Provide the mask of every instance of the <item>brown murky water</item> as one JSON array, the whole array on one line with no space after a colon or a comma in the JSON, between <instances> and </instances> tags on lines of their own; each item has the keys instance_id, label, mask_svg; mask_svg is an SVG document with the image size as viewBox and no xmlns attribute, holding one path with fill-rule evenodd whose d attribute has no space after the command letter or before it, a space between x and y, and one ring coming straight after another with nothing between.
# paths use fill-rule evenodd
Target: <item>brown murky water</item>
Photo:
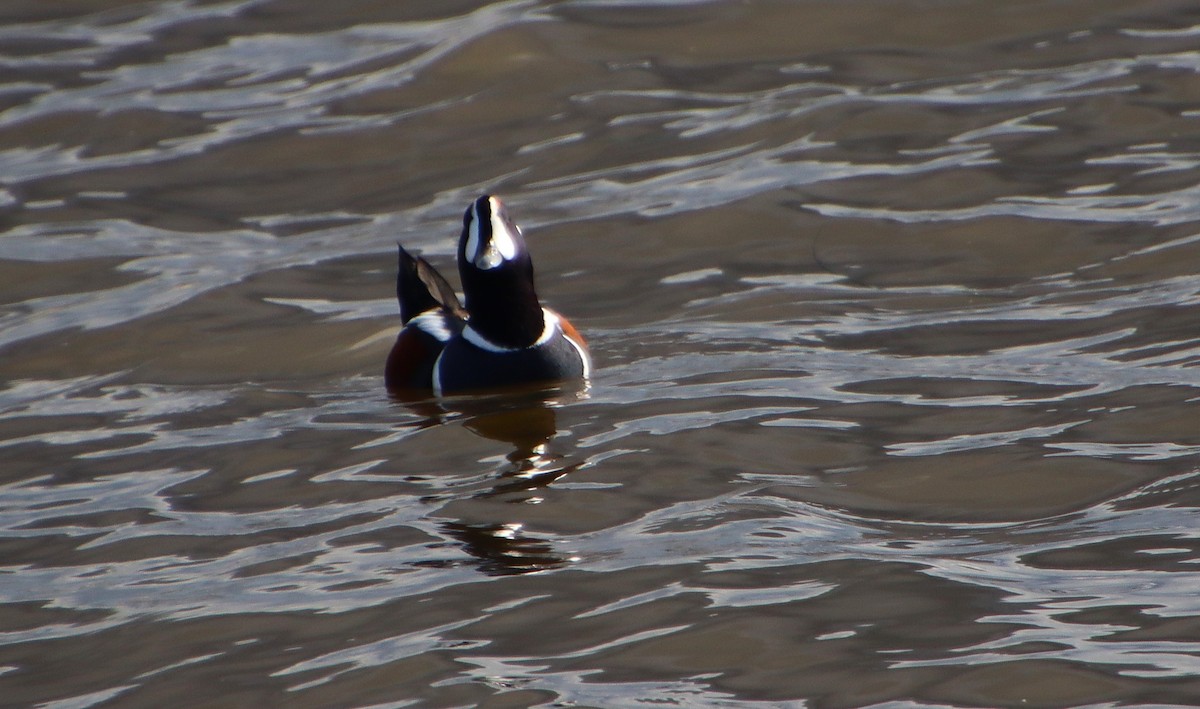
<instances>
[{"instance_id":1,"label":"brown murky water","mask_svg":"<svg viewBox=\"0 0 1200 709\"><path fill-rule=\"evenodd\" d=\"M1200 704L1200 11L1194 3L1147 0L986 2L415 2L6 0L0 21L0 707L1035 706ZM380 369L397 326L393 247L400 240L449 270L462 209L482 190L502 194L531 242L543 295L589 336L598 371L590 391L545 402L505 398L408 407L385 397Z\"/></svg>"}]
</instances>

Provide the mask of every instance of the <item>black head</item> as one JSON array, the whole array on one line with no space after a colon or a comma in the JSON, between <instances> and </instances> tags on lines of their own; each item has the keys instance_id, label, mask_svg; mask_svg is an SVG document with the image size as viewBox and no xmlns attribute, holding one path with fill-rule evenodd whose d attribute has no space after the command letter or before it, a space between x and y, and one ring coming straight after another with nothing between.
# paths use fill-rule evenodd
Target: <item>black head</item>
<instances>
[{"instance_id":1,"label":"black head","mask_svg":"<svg viewBox=\"0 0 1200 709\"><path fill-rule=\"evenodd\" d=\"M474 201L464 214L464 225L458 248L458 262L471 328L495 344L508 347L522 347L530 345L540 337L544 325L541 306L535 291L533 265L519 227L510 219L504 206L498 198L484 194Z\"/></svg>"}]
</instances>

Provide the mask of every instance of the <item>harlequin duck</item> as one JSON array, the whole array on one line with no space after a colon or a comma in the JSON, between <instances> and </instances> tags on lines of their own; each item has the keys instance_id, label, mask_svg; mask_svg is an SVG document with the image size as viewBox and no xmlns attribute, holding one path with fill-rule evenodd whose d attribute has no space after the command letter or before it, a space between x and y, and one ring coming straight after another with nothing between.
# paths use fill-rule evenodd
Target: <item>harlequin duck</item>
<instances>
[{"instance_id":1,"label":"harlequin duck","mask_svg":"<svg viewBox=\"0 0 1200 709\"><path fill-rule=\"evenodd\" d=\"M592 367L584 339L563 316L541 305L535 290L532 262L520 229L512 222L499 198L483 194L466 210L457 252L459 270L465 297L465 313L445 280L422 259L410 257L401 249L401 265L397 289L404 326L388 360L385 379L389 389L430 389L440 394L563 381L587 381Z\"/></svg>"}]
</instances>

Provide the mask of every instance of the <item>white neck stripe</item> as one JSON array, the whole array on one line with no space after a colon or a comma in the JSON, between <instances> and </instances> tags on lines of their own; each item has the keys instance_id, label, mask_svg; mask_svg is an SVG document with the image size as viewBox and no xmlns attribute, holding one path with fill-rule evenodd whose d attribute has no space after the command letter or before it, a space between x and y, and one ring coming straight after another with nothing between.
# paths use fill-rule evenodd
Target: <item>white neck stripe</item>
<instances>
[{"instance_id":1,"label":"white neck stripe","mask_svg":"<svg viewBox=\"0 0 1200 709\"><path fill-rule=\"evenodd\" d=\"M462 332L462 336L473 345L479 348L490 352L501 353L515 352L540 346L546 343L557 333L561 331L559 316L546 309L542 308L544 327L542 332L532 344L524 347L507 347L495 344L479 333L470 326L469 322Z\"/></svg>"},{"instance_id":2,"label":"white neck stripe","mask_svg":"<svg viewBox=\"0 0 1200 709\"><path fill-rule=\"evenodd\" d=\"M513 352L524 348L512 348L500 346L493 343L480 334L468 324L461 333L464 339L476 347L490 352L499 353Z\"/></svg>"}]
</instances>

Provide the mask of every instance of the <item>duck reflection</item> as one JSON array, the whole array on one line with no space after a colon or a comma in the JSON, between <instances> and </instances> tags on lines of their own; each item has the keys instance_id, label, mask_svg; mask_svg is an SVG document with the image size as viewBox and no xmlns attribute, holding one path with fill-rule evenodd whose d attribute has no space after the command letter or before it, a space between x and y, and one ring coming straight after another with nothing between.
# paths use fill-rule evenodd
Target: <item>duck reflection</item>
<instances>
[{"instance_id":1,"label":"duck reflection","mask_svg":"<svg viewBox=\"0 0 1200 709\"><path fill-rule=\"evenodd\" d=\"M555 410L545 401L517 408L495 411L470 417L463 423L466 428L481 437L510 444L514 449L505 456L509 464L500 471L500 481L489 491L481 495L493 496L538 489L547 486L579 467L580 463L565 463L562 457L549 452L549 443L557 433Z\"/></svg>"},{"instance_id":2,"label":"duck reflection","mask_svg":"<svg viewBox=\"0 0 1200 709\"><path fill-rule=\"evenodd\" d=\"M558 433L556 407L583 396L583 391L556 389L421 402L402 401L411 411L430 417L430 425L442 424L450 416L457 418L467 430L483 438L511 446L491 488L475 493L477 499L502 497L513 504L541 502L534 492L549 486L581 466L583 461L571 461L550 451L550 443ZM514 575L561 567L572 561L570 556L555 549L551 541L525 530L523 524L514 521L474 522L451 520L438 525L445 534L461 543L463 550L477 560L481 571L490 575Z\"/></svg>"},{"instance_id":3,"label":"duck reflection","mask_svg":"<svg viewBox=\"0 0 1200 709\"><path fill-rule=\"evenodd\" d=\"M474 525L457 522L446 522L441 525L442 532L463 543L463 550L478 560L480 571L493 576L516 575L566 566L570 559L555 550L549 541L522 531L522 524L516 523Z\"/></svg>"}]
</instances>

